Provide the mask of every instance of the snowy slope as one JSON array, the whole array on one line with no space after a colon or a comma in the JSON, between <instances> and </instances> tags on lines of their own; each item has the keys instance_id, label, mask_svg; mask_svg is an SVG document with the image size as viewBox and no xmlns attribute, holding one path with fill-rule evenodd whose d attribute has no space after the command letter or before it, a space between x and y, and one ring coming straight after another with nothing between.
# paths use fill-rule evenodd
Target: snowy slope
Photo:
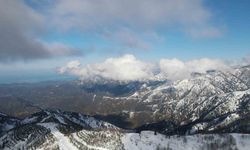
<instances>
[{"instance_id":1,"label":"snowy slope","mask_svg":"<svg viewBox=\"0 0 250 150\"><path fill-rule=\"evenodd\" d=\"M247 149L250 145L250 134L200 134L181 136L175 135L173 136L161 134L153 131L141 131L139 134L132 131L124 130L114 126L106 122L95 119L95 118L76 113L57 111L51 111L47 110L35 114L22 120L18 126L8 131L7 133L0 137L0 149L8 150L17 149L37 149L42 150L46 149L75 150L87 149L100 150L144 150L161 149L186 150L190 149L194 150L205 149L203 150L218 149ZM231 116L235 118L236 116Z\"/></svg>"},{"instance_id":2,"label":"snowy slope","mask_svg":"<svg viewBox=\"0 0 250 150\"><path fill-rule=\"evenodd\" d=\"M125 134L123 138L122 136L122 141L126 150L151 150L162 149L183 150L198 150L205 149L203 150L227 149L231 149L248 150L250 145L250 135L236 134L231 134L214 135L212 134L208 135L204 135L182 136L171 136L167 137L164 135L159 134L155 135L154 132L150 131L145 131L140 134L131 133L129 134Z\"/></svg>"},{"instance_id":3,"label":"snowy slope","mask_svg":"<svg viewBox=\"0 0 250 150\"><path fill-rule=\"evenodd\" d=\"M102 131L106 132L110 131L120 133L117 131L121 129L109 123L96 119L92 117L76 113L70 112L64 112L57 110L53 111L49 110L45 110L34 114L29 117L27 117L22 120L15 126L9 130L6 130L0 138L0 148L2 147L5 149L16 149L20 148L29 149L46 149L44 148L50 149L59 148L64 150L73 149L77 149L80 147L75 144L79 141L72 137L77 137L75 133L82 131L82 132L86 131L87 132L91 131L90 136L92 135L92 132ZM85 143L85 147L94 148L98 148L93 145Z\"/></svg>"},{"instance_id":4,"label":"snowy slope","mask_svg":"<svg viewBox=\"0 0 250 150\"><path fill-rule=\"evenodd\" d=\"M56 126L57 126L56 124L52 123L40 123L42 124L38 124L40 125L50 130L50 131L53 136L54 138L55 136L55 140L58 145L60 149L61 150L77 150L77 149L70 141L68 137L67 137L58 130Z\"/></svg>"}]
</instances>

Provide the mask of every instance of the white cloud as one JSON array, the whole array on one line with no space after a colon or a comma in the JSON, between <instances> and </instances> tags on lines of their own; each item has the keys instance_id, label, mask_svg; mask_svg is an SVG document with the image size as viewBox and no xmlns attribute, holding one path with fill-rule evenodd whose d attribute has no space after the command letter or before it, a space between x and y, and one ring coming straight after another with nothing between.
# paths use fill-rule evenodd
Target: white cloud
<instances>
[{"instance_id":1,"label":"white cloud","mask_svg":"<svg viewBox=\"0 0 250 150\"><path fill-rule=\"evenodd\" d=\"M82 76L82 74L85 74L80 71L85 69L81 69L80 66L81 65L80 61L76 60L75 61L71 61L67 63L64 67L62 67L58 70L60 74L61 73L62 74L67 73L78 76Z\"/></svg>"},{"instance_id":2,"label":"white cloud","mask_svg":"<svg viewBox=\"0 0 250 150\"><path fill-rule=\"evenodd\" d=\"M175 80L183 79L188 78L190 77L191 73L196 72L200 73L204 73L208 70L216 70L229 71L230 69L230 67L226 65L223 61L205 58L201 59L184 62L177 59L164 59L160 60L159 64L161 72L162 73L166 75L168 79Z\"/></svg>"},{"instance_id":3,"label":"white cloud","mask_svg":"<svg viewBox=\"0 0 250 150\"><path fill-rule=\"evenodd\" d=\"M161 60L160 60L159 64L161 73L165 75L170 79L174 80L179 79L181 79L188 74L185 73L187 73L187 69L185 63L177 59L163 59Z\"/></svg>"},{"instance_id":4,"label":"white cloud","mask_svg":"<svg viewBox=\"0 0 250 150\"><path fill-rule=\"evenodd\" d=\"M157 65L136 59L133 55L128 55L128 54L121 57L115 58L107 58L104 62L95 64L89 64L82 67L80 61L72 61L67 64L59 69L59 73L65 73L77 76L83 79L89 79L97 77L101 77L107 79L126 81L127 80L145 80L152 79L156 74L156 70L160 70L160 74L171 80L177 80L182 79L189 78L193 72L205 73L208 70L213 70L211 69L218 70L229 71L231 68L219 60L208 59L206 58L184 62L180 60L176 59L162 59Z\"/></svg>"},{"instance_id":5,"label":"white cloud","mask_svg":"<svg viewBox=\"0 0 250 150\"><path fill-rule=\"evenodd\" d=\"M60 68L59 71L61 73L67 73L72 74L78 76L82 79L88 79L96 77L100 77L108 79L116 80L120 80L124 81L129 80L142 80L147 79L153 76L153 64L144 62L136 59L133 55L124 55L124 56L116 58L110 58L106 59L103 63L92 64L81 67L80 62L78 61L73 61L69 62L66 66Z\"/></svg>"}]
</instances>

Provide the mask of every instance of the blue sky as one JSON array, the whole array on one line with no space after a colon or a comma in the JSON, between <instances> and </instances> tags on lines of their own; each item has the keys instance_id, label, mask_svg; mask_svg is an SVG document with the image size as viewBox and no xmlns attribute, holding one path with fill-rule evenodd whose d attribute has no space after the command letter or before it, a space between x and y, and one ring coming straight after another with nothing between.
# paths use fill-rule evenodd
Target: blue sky
<instances>
[{"instance_id":1,"label":"blue sky","mask_svg":"<svg viewBox=\"0 0 250 150\"><path fill-rule=\"evenodd\" d=\"M83 0L77 0L69 1L65 0L51 1L26 0L20 1L16 0L12 1L4 0L0 2L0 20L3 24L0 24L0 52L0 64L1 78L0 82L15 82L29 79L30 77L47 79L48 78L63 77L56 73L56 69L71 60L80 60L82 64L89 64L103 61L110 57L119 57L126 54L132 54L138 59L155 62L164 58L170 59L175 58L185 61L204 58L227 60L237 60L250 54L250 1L246 0L188 0L160 0L156 1L144 0L129 0L125 2L118 0L103 0L99 1ZM20 74L15 75L18 71Z\"/></svg>"}]
</instances>

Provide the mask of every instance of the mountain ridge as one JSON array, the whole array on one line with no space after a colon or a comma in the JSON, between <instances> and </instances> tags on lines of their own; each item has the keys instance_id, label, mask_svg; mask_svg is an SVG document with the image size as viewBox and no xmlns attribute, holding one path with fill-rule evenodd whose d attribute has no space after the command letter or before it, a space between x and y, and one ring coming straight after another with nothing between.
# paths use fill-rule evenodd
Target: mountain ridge
<instances>
[{"instance_id":1,"label":"mountain ridge","mask_svg":"<svg viewBox=\"0 0 250 150\"><path fill-rule=\"evenodd\" d=\"M145 125L146 128L142 129L130 130L122 129L104 121L98 120L92 117L72 112L65 112L58 110L44 110L34 114L19 121L17 125L0 136L0 149L8 150L13 149L60 149L64 150L69 149L92 149L96 150L111 149L121 149L119 150L127 149L160 149L158 148L167 149L184 149L184 146L191 145L192 149L197 149L204 148L202 149L225 148L235 148L246 149L250 144L248 141L250 134L236 134L228 133L220 134L216 133L196 134L194 135L190 133L183 135L177 132L174 134L168 134L168 132L163 133L159 126L166 127L171 130L170 126L174 127L174 125L169 122L159 122L159 125L149 124ZM243 146L237 142L244 142ZM168 131L165 128L164 131Z\"/></svg>"}]
</instances>

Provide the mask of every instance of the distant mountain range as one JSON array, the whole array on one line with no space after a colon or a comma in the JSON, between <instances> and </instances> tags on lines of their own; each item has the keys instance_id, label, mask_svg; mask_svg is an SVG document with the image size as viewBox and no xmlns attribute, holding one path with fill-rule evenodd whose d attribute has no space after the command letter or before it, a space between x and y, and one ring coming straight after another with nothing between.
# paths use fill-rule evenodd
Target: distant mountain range
<instances>
[{"instance_id":1,"label":"distant mountain range","mask_svg":"<svg viewBox=\"0 0 250 150\"><path fill-rule=\"evenodd\" d=\"M176 144L179 145L192 144L188 142L180 142L180 138L192 139L198 146L193 149L213 149L213 141L218 138L223 140L215 146L223 146L225 141L232 143L229 148L239 148L242 144L237 143L239 139L244 142L244 139L249 138L250 128L250 66L236 67L233 71L225 72L214 70L210 70L205 73L193 73L191 77L183 80L171 81L167 79L158 77L145 81L129 81L125 82L109 80L98 78L94 80L82 81L52 82L46 82L30 84L12 84L0 85L0 98L1 124L0 128L1 134L2 147L11 149L16 148L36 148L45 149L60 148L65 146L69 148L88 149L115 149L148 148L170 148L175 149ZM205 140L205 144L197 143L199 139ZM65 143L61 139L67 140L68 145L62 145ZM56 111L59 109L64 111ZM246 142L245 145L250 144Z\"/></svg>"}]
</instances>

